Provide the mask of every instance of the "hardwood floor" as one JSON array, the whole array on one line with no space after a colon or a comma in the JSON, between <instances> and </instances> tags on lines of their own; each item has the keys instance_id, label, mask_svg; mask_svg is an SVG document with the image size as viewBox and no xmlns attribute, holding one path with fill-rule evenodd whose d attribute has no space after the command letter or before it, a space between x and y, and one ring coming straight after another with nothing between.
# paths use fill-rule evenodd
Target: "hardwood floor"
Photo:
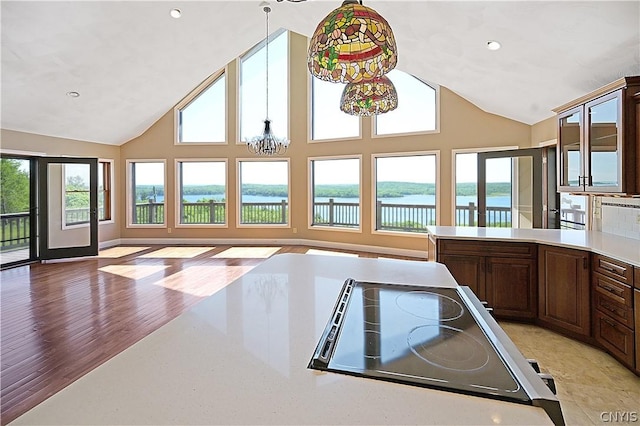
<instances>
[{"instance_id":1,"label":"hardwood floor","mask_svg":"<svg viewBox=\"0 0 640 426\"><path fill-rule=\"evenodd\" d=\"M300 246L266 247L121 246L101 251L97 258L67 262L28 265L0 271L1 325L1 403L0 424L5 425L174 318L204 298L216 292L275 253L296 253L350 255L364 257L397 257ZM535 326L510 323L500 323L525 356L539 359L542 369L553 374L567 424L602 424L601 413L638 412L640 396L640 379L602 351Z\"/></svg>"},{"instance_id":2,"label":"hardwood floor","mask_svg":"<svg viewBox=\"0 0 640 426\"><path fill-rule=\"evenodd\" d=\"M0 271L1 321L1 424L6 424L179 315L199 301L225 286L275 253L304 253L311 249L324 254L326 249L297 246L277 247L234 247L226 246L208 247L122 246L101 251L97 258L67 262L28 265ZM351 253L363 257L379 257L370 253ZM348 254L336 250L334 254Z\"/></svg>"}]
</instances>

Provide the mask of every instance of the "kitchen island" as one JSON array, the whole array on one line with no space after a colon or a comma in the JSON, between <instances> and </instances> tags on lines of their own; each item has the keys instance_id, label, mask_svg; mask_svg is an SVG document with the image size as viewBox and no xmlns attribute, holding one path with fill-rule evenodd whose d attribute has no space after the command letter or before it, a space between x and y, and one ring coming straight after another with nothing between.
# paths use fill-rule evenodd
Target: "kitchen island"
<instances>
[{"instance_id":1,"label":"kitchen island","mask_svg":"<svg viewBox=\"0 0 640 426\"><path fill-rule=\"evenodd\" d=\"M550 419L542 408L497 400L307 369L308 364L346 278L351 277L361 280L430 286L456 287L457 283L444 266L431 262L284 254L273 257L164 326L15 420L12 424L465 424L551 424Z\"/></svg>"}]
</instances>

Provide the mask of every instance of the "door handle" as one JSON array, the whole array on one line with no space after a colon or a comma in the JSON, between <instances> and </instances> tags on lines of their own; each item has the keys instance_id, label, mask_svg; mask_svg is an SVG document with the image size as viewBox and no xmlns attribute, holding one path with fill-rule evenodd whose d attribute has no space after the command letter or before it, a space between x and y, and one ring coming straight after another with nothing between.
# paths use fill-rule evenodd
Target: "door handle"
<instances>
[{"instance_id":1,"label":"door handle","mask_svg":"<svg viewBox=\"0 0 640 426\"><path fill-rule=\"evenodd\" d=\"M554 213L558 213L561 211L558 209L550 209L549 212Z\"/></svg>"}]
</instances>

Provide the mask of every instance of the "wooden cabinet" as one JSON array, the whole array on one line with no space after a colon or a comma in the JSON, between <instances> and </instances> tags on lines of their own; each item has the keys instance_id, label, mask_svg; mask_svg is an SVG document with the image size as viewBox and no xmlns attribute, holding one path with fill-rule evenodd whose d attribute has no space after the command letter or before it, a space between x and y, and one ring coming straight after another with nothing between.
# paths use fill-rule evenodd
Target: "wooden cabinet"
<instances>
[{"instance_id":1,"label":"wooden cabinet","mask_svg":"<svg viewBox=\"0 0 640 426\"><path fill-rule=\"evenodd\" d=\"M575 336L589 337L591 335L589 283L590 272L589 267L589 253L578 250L540 245L538 256L538 320L543 324Z\"/></svg>"},{"instance_id":2,"label":"wooden cabinet","mask_svg":"<svg viewBox=\"0 0 640 426\"><path fill-rule=\"evenodd\" d=\"M634 307L634 292L633 288L634 276L634 268L626 263L594 253L593 258L592 282L593 310L593 329L596 342L624 364L631 368L635 367Z\"/></svg>"},{"instance_id":3,"label":"wooden cabinet","mask_svg":"<svg viewBox=\"0 0 640 426\"><path fill-rule=\"evenodd\" d=\"M636 373L640 375L640 289L636 288L634 291L635 317L635 367ZM640 276L640 272L636 277Z\"/></svg>"},{"instance_id":4,"label":"wooden cabinet","mask_svg":"<svg viewBox=\"0 0 640 426\"><path fill-rule=\"evenodd\" d=\"M640 375L640 267L635 267L634 270L634 310L635 348L635 370L638 375ZM640 109L639 112L640 115Z\"/></svg>"},{"instance_id":5,"label":"wooden cabinet","mask_svg":"<svg viewBox=\"0 0 640 426\"><path fill-rule=\"evenodd\" d=\"M640 77L626 77L570 103L556 109L558 122L558 145L559 191L571 192L616 193L636 194L640 192L640 171L636 170L640 149L640 117L636 110L640 101Z\"/></svg>"},{"instance_id":6,"label":"wooden cabinet","mask_svg":"<svg viewBox=\"0 0 640 426\"><path fill-rule=\"evenodd\" d=\"M445 264L459 284L469 286L479 299L487 301L497 318L506 318L524 320L533 320L537 313L537 295L536 290L537 274L536 259L537 255L535 245L526 243L512 242L500 242L449 240L438 240L437 254L438 262Z\"/></svg>"}]
</instances>

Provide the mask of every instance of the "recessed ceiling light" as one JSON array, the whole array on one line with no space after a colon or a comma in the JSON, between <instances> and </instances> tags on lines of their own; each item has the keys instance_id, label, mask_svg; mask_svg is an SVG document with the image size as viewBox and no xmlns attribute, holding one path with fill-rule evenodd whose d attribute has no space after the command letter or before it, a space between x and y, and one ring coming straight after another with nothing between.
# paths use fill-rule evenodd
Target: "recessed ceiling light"
<instances>
[{"instance_id":1,"label":"recessed ceiling light","mask_svg":"<svg viewBox=\"0 0 640 426\"><path fill-rule=\"evenodd\" d=\"M65 94L68 96L74 98L76 98L80 96L79 92L75 91L70 91Z\"/></svg>"},{"instance_id":2,"label":"recessed ceiling light","mask_svg":"<svg viewBox=\"0 0 640 426\"><path fill-rule=\"evenodd\" d=\"M176 8L175 8L170 11L170 16L176 19L180 18L182 13L180 9Z\"/></svg>"},{"instance_id":3,"label":"recessed ceiling light","mask_svg":"<svg viewBox=\"0 0 640 426\"><path fill-rule=\"evenodd\" d=\"M497 50L501 48L501 46L500 42L493 40L489 40L486 45L487 49L492 50Z\"/></svg>"}]
</instances>

